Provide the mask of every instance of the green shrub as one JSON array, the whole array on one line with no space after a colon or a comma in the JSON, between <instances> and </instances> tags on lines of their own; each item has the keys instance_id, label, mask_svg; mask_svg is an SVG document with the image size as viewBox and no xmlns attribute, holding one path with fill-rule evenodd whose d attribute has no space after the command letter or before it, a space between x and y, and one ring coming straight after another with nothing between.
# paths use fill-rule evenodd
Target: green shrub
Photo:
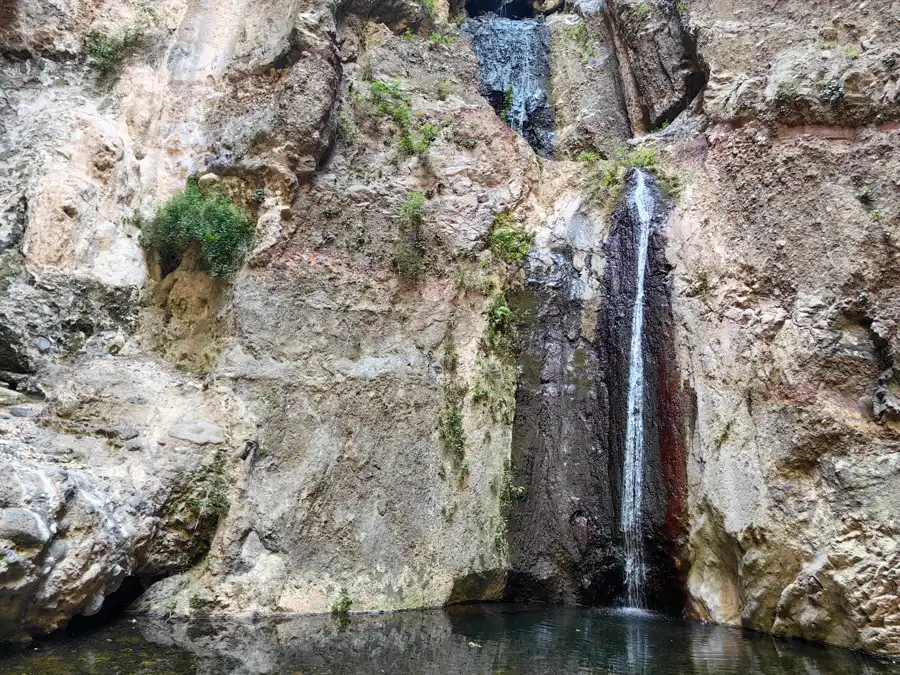
<instances>
[{"instance_id":1,"label":"green shrub","mask_svg":"<svg viewBox=\"0 0 900 675\"><path fill-rule=\"evenodd\" d=\"M332 614L339 615L344 615L348 614L352 605L352 600L350 597L346 588L342 588L338 597L332 604L331 610Z\"/></svg>"},{"instance_id":2,"label":"green shrub","mask_svg":"<svg viewBox=\"0 0 900 675\"><path fill-rule=\"evenodd\" d=\"M614 187L619 185L625 170L636 167L643 168L653 168L656 163L656 155L653 146L643 146L636 149L619 148L610 164L605 169L600 183L602 187Z\"/></svg>"},{"instance_id":3,"label":"green shrub","mask_svg":"<svg viewBox=\"0 0 900 675\"><path fill-rule=\"evenodd\" d=\"M200 262L212 277L222 277L230 275L238 269L251 248L254 237L254 229L247 215L228 198L213 189L201 190L195 178L190 178L183 193L175 195L159 207L153 219L145 227L140 239L144 247L157 251L164 271L171 271L177 267L184 253L192 246L199 246Z\"/></svg>"},{"instance_id":4,"label":"green shrub","mask_svg":"<svg viewBox=\"0 0 900 675\"><path fill-rule=\"evenodd\" d=\"M500 291L492 296L487 312L488 323L487 350L495 352L502 356L508 355L513 352L514 330L512 319L512 312L508 305L505 291Z\"/></svg>"},{"instance_id":5,"label":"green shrub","mask_svg":"<svg viewBox=\"0 0 900 675\"><path fill-rule=\"evenodd\" d=\"M843 54L847 56L851 60L855 60L859 58L860 54L859 48L855 45L849 44L851 45L845 45L842 49Z\"/></svg>"},{"instance_id":6,"label":"green shrub","mask_svg":"<svg viewBox=\"0 0 900 675\"><path fill-rule=\"evenodd\" d=\"M418 123L413 120L409 96L403 92L398 81L394 80L379 80L371 84L371 100L374 108L378 114L392 120L400 129L399 147L405 155L416 155L425 161L431 145L437 137L438 127L433 124L425 124L418 128Z\"/></svg>"},{"instance_id":7,"label":"green shrub","mask_svg":"<svg viewBox=\"0 0 900 675\"><path fill-rule=\"evenodd\" d=\"M510 85L507 90L503 92L503 96L498 114L504 123L509 124L509 114L512 107L514 90L513 85Z\"/></svg>"},{"instance_id":8,"label":"green shrub","mask_svg":"<svg viewBox=\"0 0 900 675\"><path fill-rule=\"evenodd\" d=\"M449 35L444 35L440 33L436 32L432 32L428 38L431 43L440 45L448 47L453 45L456 40L455 36Z\"/></svg>"},{"instance_id":9,"label":"green shrub","mask_svg":"<svg viewBox=\"0 0 900 675\"><path fill-rule=\"evenodd\" d=\"M434 0L419 0L419 4L428 15L432 17L436 16L436 9Z\"/></svg>"},{"instance_id":10,"label":"green shrub","mask_svg":"<svg viewBox=\"0 0 900 675\"><path fill-rule=\"evenodd\" d=\"M490 236L490 248L498 257L508 263L520 261L526 258L531 249L532 238L530 234L524 231L519 224L515 222L509 212L502 212L495 215Z\"/></svg>"},{"instance_id":11,"label":"green shrub","mask_svg":"<svg viewBox=\"0 0 900 675\"><path fill-rule=\"evenodd\" d=\"M438 100L442 101L446 101L449 96L451 92L451 84L445 81L443 81L438 84L437 91L437 96Z\"/></svg>"},{"instance_id":12,"label":"green shrub","mask_svg":"<svg viewBox=\"0 0 900 675\"><path fill-rule=\"evenodd\" d=\"M401 205L398 216L404 224L419 226L424 222L424 216L425 194L421 191L414 191L409 194Z\"/></svg>"},{"instance_id":13,"label":"green shrub","mask_svg":"<svg viewBox=\"0 0 900 675\"><path fill-rule=\"evenodd\" d=\"M102 75L111 75L117 72L126 58L132 55L144 40L145 36L143 30L133 27L123 28L117 35L107 35L95 30L83 34L83 45L88 64Z\"/></svg>"},{"instance_id":14,"label":"green shrub","mask_svg":"<svg viewBox=\"0 0 900 675\"><path fill-rule=\"evenodd\" d=\"M643 20L641 21L648 19L651 13L651 7L646 3L642 2L633 9L634 13L638 19Z\"/></svg>"},{"instance_id":15,"label":"green shrub","mask_svg":"<svg viewBox=\"0 0 900 675\"><path fill-rule=\"evenodd\" d=\"M574 157L575 161L584 162L591 162L600 160L602 157L599 153L591 152L580 152Z\"/></svg>"}]
</instances>

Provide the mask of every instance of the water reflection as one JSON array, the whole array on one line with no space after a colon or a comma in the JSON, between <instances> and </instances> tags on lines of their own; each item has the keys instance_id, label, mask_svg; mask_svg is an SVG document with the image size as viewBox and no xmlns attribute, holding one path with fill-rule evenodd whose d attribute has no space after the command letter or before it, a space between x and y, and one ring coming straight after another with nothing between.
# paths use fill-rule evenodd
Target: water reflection
<instances>
[{"instance_id":1,"label":"water reflection","mask_svg":"<svg viewBox=\"0 0 900 675\"><path fill-rule=\"evenodd\" d=\"M747 673L823 675L878 675L897 672L898 666L850 652L734 630L632 613L606 613L594 610L531 608L486 605L448 610L348 617L343 620L328 616L283 618L251 621L177 622L139 618L135 624L127 620L95 633L0 656L0 674L195 673L199 675L292 673L315 674L450 674L531 675L556 673L645 675L732 675Z\"/></svg>"}]
</instances>

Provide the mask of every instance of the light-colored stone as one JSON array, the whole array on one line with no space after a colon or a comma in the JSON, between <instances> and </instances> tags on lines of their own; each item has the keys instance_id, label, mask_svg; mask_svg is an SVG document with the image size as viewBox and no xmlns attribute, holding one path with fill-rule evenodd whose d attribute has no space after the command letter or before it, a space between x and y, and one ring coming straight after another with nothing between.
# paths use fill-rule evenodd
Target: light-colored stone
<instances>
[{"instance_id":1,"label":"light-colored stone","mask_svg":"<svg viewBox=\"0 0 900 675\"><path fill-rule=\"evenodd\" d=\"M175 425L168 431L168 435L174 438L188 441L199 445L212 444L220 444L225 442L225 437L220 427L200 420L185 420Z\"/></svg>"}]
</instances>

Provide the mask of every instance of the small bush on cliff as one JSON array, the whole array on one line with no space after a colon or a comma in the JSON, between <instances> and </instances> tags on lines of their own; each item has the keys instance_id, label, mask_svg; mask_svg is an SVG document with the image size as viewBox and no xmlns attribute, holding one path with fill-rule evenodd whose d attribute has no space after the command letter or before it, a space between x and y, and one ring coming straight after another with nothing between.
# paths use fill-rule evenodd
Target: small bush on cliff
<instances>
[{"instance_id":1,"label":"small bush on cliff","mask_svg":"<svg viewBox=\"0 0 900 675\"><path fill-rule=\"evenodd\" d=\"M400 129L399 147L403 154L410 156L416 155L426 162L429 148L437 137L438 127L433 124L420 124L413 118L409 95L403 92L398 80L376 80L371 85L371 101L375 110L379 115L391 119Z\"/></svg>"},{"instance_id":2,"label":"small bush on cliff","mask_svg":"<svg viewBox=\"0 0 900 675\"><path fill-rule=\"evenodd\" d=\"M515 327L511 310L507 303L505 290L492 295L487 311L488 326L487 343L488 351L504 356L513 353L515 334Z\"/></svg>"},{"instance_id":3,"label":"small bush on cliff","mask_svg":"<svg viewBox=\"0 0 900 675\"><path fill-rule=\"evenodd\" d=\"M504 123L509 124L509 115L512 108L514 91L513 85L510 85L507 90L503 92L498 113L499 116Z\"/></svg>"},{"instance_id":4,"label":"small bush on cliff","mask_svg":"<svg viewBox=\"0 0 900 675\"><path fill-rule=\"evenodd\" d=\"M333 614L340 615L344 615L348 614L352 605L352 600L350 597L346 588L341 588L339 596L332 604L331 610Z\"/></svg>"},{"instance_id":5,"label":"small bush on cliff","mask_svg":"<svg viewBox=\"0 0 900 675\"><path fill-rule=\"evenodd\" d=\"M646 3L642 2L633 9L634 13L637 18L643 21L649 18L651 13L651 7Z\"/></svg>"},{"instance_id":6,"label":"small bush on cliff","mask_svg":"<svg viewBox=\"0 0 900 675\"><path fill-rule=\"evenodd\" d=\"M152 221L146 225L141 237L142 246L157 251L164 272L175 270L184 254L191 246L198 246L201 263L212 277L226 277L238 269L252 246L254 232L248 216L229 199L214 189L201 190L195 178L190 178L183 193L177 194L160 206Z\"/></svg>"},{"instance_id":7,"label":"small bush on cliff","mask_svg":"<svg viewBox=\"0 0 900 675\"><path fill-rule=\"evenodd\" d=\"M601 183L601 187L612 187L620 184L625 171L630 168L653 168L656 163L655 149L651 146L643 146L636 149L619 148L616 153L611 163L604 171Z\"/></svg>"},{"instance_id":8,"label":"small bush on cliff","mask_svg":"<svg viewBox=\"0 0 900 675\"><path fill-rule=\"evenodd\" d=\"M402 277L410 279L419 277L424 273L427 266L427 244L424 233L424 218L425 194L420 191L414 191L409 194L401 205L397 215L400 221L400 241L393 257L393 266L396 273Z\"/></svg>"},{"instance_id":9,"label":"small bush on cliff","mask_svg":"<svg viewBox=\"0 0 900 675\"><path fill-rule=\"evenodd\" d=\"M114 35L107 35L96 30L88 32L83 36L83 45L88 64L102 75L107 76L115 74L120 68L125 59L133 54L145 39L144 31L135 27L129 27Z\"/></svg>"},{"instance_id":10,"label":"small bush on cliff","mask_svg":"<svg viewBox=\"0 0 900 675\"><path fill-rule=\"evenodd\" d=\"M525 259L531 250L532 236L526 232L522 228L512 217L508 212L501 212L495 215L490 236L490 246L492 251L501 259L508 263L513 263Z\"/></svg>"}]
</instances>

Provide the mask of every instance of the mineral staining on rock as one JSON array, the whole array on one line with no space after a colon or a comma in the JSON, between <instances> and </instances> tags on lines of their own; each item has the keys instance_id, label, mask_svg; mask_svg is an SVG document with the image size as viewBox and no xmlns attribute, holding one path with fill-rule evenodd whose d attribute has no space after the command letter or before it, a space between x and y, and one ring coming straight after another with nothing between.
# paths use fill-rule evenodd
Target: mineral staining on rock
<instances>
[{"instance_id":1,"label":"mineral staining on rock","mask_svg":"<svg viewBox=\"0 0 900 675\"><path fill-rule=\"evenodd\" d=\"M151 10L131 0L67 4L19 0L0 9L0 279L0 459L10 479L0 496L0 635L21 640L97 610L126 577L167 578L151 587L139 606L159 614L227 614L407 608L509 596L610 603L622 587L616 405L625 364L618 352L628 320L616 266L631 254L614 230L628 163L654 170L672 209L650 238L649 306L666 308L648 321L647 465L661 481L648 487L655 555L676 605L686 592L691 616L883 653L900 653L897 582L897 293L898 62L896 4L831 1L825 11L794 0L762 9L714 0L580 3L575 12L522 20L556 6L512 3L505 19L517 40L481 40L484 18L471 19L470 37L446 23L446 4L350 3L340 9L284 2L207 4L181 0ZM238 208L254 226L253 250L213 277L200 242L184 242L172 267L145 256L140 224L194 178ZM521 256L491 245L499 219L525 233ZM523 72L496 68L493 55L530 44ZM403 208L413 194L419 209L414 219Z\"/></svg>"}]
</instances>

